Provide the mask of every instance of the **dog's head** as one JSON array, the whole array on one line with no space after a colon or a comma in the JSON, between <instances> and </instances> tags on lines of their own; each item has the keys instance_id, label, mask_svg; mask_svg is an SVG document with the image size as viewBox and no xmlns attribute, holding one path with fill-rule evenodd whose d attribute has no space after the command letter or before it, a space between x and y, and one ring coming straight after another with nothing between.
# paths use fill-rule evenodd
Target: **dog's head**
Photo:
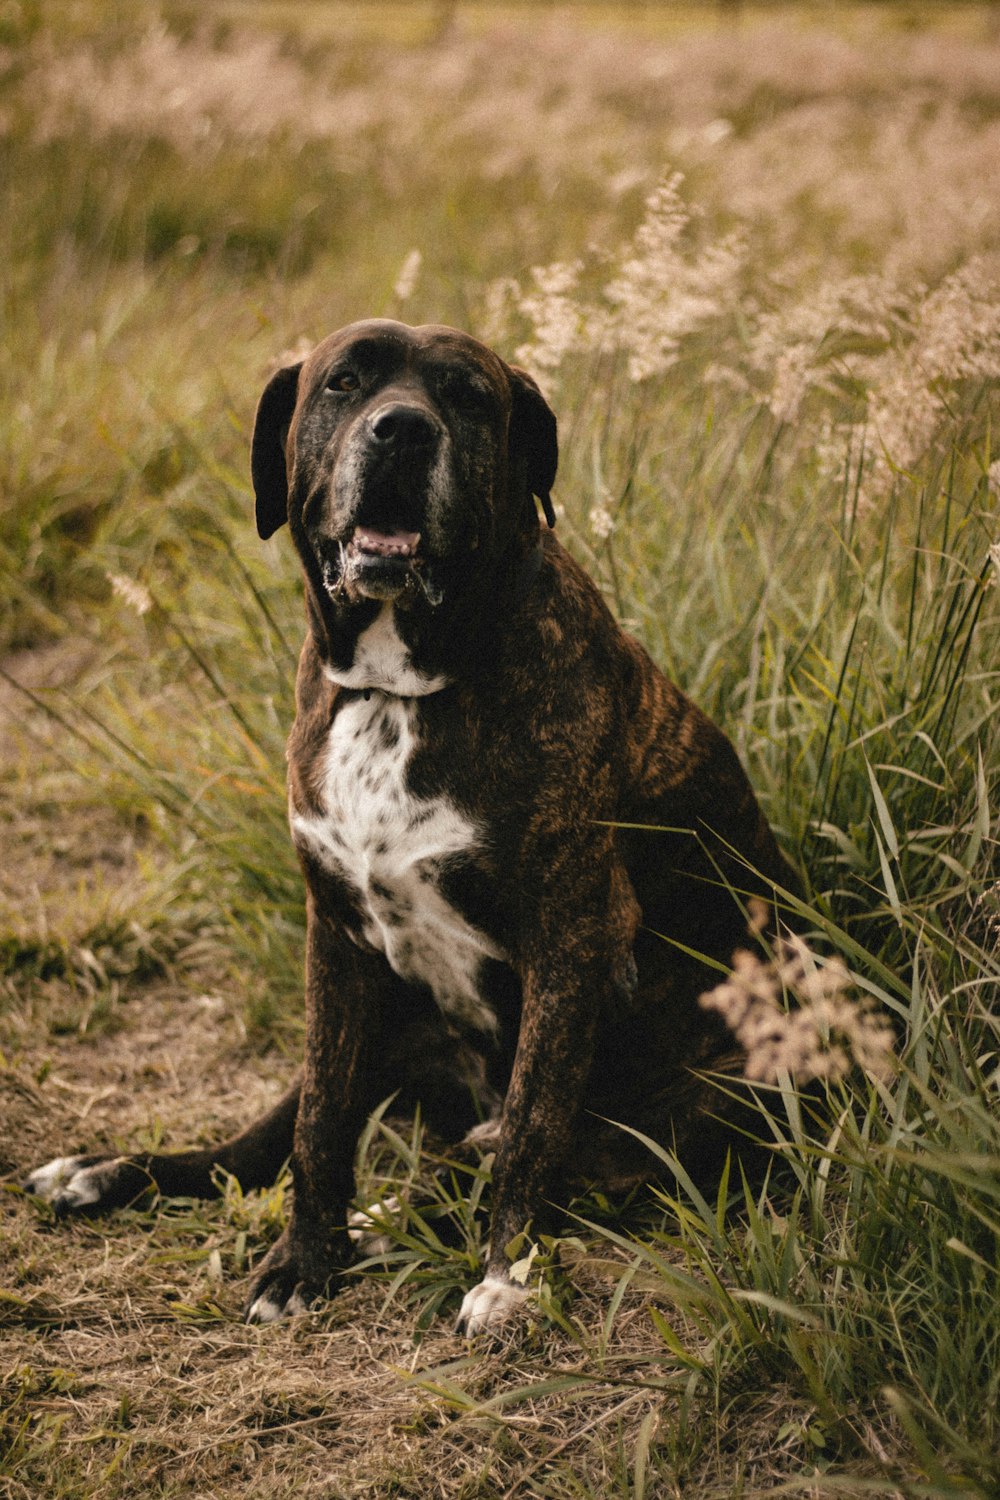
<instances>
[{"instance_id":1,"label":"dog's head","mask_svg":"<svg viewBox=\"0 0 1000 1500\"><path fill-rule=\"evenodd\" d=\"M551 525L555 523L549 496L557 465L556 420L533 380L468 335L440 326L411 327L385 319L352 324L323 340L301 364L278 371L261 396L254 429L252 463L258 530L265 539L287 520L314 588L336 605L368 600L439 603L453 584L509 555L523 554L538 537L537 496Z\"/></svg>"}]
</instances>

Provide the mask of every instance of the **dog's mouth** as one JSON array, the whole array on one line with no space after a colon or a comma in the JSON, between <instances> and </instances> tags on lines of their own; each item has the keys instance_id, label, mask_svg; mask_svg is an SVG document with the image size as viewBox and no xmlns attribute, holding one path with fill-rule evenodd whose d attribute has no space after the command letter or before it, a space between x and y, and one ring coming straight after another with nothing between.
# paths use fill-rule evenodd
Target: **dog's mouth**
<instances>
[{"instance_id":1,"label":"dog's mouth","mask_svg":"<svg viewBox=\"0 0 1000 1500\"><path fill-rule=\"evenodd\" d=\"M394 602L407 592L421 593L432 606L440 603L443 596L433 565L423 552L420 532L396 528L382 530L357 524L348 542L338 542L335 554L320 558L324 585L331 599L353 601L361 597Z\"/></svg>"},{"instance_id":2,"label":"dog's mouth","mask_svg":"<svg viewBox=\"0 0 1000 1500\"><path fill-rule=\"evenodd\" d=\"M418 558L421 538L420 532L399 530L384 532L357 525L346 549L348 556L360 557L365 563L374 560L403 561L408 564Z\"/></svg>"}]
</instances>

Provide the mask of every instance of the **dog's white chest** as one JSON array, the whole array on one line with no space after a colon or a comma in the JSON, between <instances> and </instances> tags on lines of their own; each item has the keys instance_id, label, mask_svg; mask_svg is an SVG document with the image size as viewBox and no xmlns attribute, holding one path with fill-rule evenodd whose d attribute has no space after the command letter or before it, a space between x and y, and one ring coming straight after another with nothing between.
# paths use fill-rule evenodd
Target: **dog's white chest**
<instances>
[{"instance_id":1,"label":"dog's white chest","mask_svg":"<svg viewBox=\"0 0 1000 1500\"><path fill-rule=\"evenodd\" d=\"M438 878L446 860L474 850L478 841L475 826L446 797L416 798L407 786L406 770L416 745L418 706L413 700L372 692L368 698L360 696L339 707L329 737L321 792L323 815L306 816L291 809L292 837L356 890L365 941L384 953L395 972L409 982L428 985L443 1010L480 1029L495 1030L495 1015L479 993L477 978L483 958L502 958L501 952L454 909L442 894Z\"/></svg>"},{"instance_id":2,"label":"dog's white chest","mask_svg":"<svg viewBox=\"0 0 1000 1500\"><path fill-rule=\"evenodd\" d=\"M357 689L375 689L408 697L417 697L438 691L447 684L443 676L428 677L413 666L407 649L398 632L393 606L385 604L371 623L359 636L355 644L354 659L350 667L339 669L327 664L324 668L326 675L341 686Z\"/></svg>"}]
</instances>

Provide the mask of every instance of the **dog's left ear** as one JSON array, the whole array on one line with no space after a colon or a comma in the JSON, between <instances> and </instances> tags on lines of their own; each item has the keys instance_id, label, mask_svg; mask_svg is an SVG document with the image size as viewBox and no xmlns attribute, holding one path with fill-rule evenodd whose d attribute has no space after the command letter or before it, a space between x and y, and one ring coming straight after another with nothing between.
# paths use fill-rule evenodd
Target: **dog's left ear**
<instances>
[{"instance_id":1,"label":"dog's left ear","mask_svg":"<svg viewBox=\"0 0 1000 1500\"><path fill-rule=\"evenodd\" d=\"M266 540L287 520L288 484L285 450L285 444L297 397L298 378L302 362L278 370L265 387L257 407L252 441L251 468L256 501L256 518L259 535Z\"/></svg>"},{"instance_id":2,"label":"dog's left ear","mask_svg":"<svg viewBox=\"0 0 1000 1500\"><path fill-rule=\"evenodd\" d=\"M509 365L512 402L509 435L509 451L512 470L524 474L529 492L540 501L549 528L555 527L556 519L550 495L557 471L558 459L557 420L534 380L527 372Z\"/></svg>"}]
</instances>

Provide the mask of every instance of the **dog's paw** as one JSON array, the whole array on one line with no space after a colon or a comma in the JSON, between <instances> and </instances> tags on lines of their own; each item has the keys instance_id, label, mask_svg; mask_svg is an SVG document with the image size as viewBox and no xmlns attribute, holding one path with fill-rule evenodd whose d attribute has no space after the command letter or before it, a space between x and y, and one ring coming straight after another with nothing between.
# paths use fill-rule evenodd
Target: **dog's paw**
<instances>
[{"instance_id":1,"label":"dog's paw","mask_svg":"<svg viewBox=\"0 0 1000 1500\"><path fill-rule=\"evenodd\" d=\"M84 1213L93 1214L128 1206L155 1187L149 1175L139 1164L127 1157L80 1155L56 1158L31 1172L23 1185L26 1192L48 1202L57 1214L64 1215Z\"/></svg>"},{"instance_id":2,"label":"dog's paw","mask_svg":"<svg viewBox=\"0 0 1000 1500\"><path fill-rule=\"evenodd\" d=\"M483 1281L469 1291L463 1300L456 1325L456 1332L471 1337L484 1333L496 1334L502 1326L521 1312L529 1295L525 1288L517 1285L504 1276L488 1274Z\"/></svg>"},{"instance_id":3,"label":"dog's paw","mask_svg":"<svg viewBox=\"0 0 1000 1500\"><path fill-rule=\"evenodd\" d=\"M245 1321L249 1324L263 1325L288 1319L308 1311L313 1300L306 1294L303 1281L292 1281L291 1276L274 1275L263 1287L258 1282L245 1308Z\"/></svg>"},{"instance_id":4,"label":"dog's paw","mask_svg":"<svg viewBox=\"0 0 1000 1500\"><path fill-rule=\"evenodd\" d=\"M391 1236L379 1231L377 1220L397 1216L400 1212L400 1202L393 1193L372 1204L367 1209L353 1211L348 1218L348 1236L358 1256L362 1258L373 1258L385 1256L394 1248L394 1241Z\"/></svg>"},{"instance_id":5,"label":"dog's paw","mask_svg":"<svg viewBox=\"0 0 1000 1500\"><path fill-rule=\"evenodd\" d=\"M316 1259L300 1252L287 1229L267 1253L254 1275L244 1307L244 1318L247 1323L263 1325L287 1319L306 1312L316 1301L333 1294L337 1287L325 1277L311 1274L308 1268Z\"/></svg>"}]
</instances>

